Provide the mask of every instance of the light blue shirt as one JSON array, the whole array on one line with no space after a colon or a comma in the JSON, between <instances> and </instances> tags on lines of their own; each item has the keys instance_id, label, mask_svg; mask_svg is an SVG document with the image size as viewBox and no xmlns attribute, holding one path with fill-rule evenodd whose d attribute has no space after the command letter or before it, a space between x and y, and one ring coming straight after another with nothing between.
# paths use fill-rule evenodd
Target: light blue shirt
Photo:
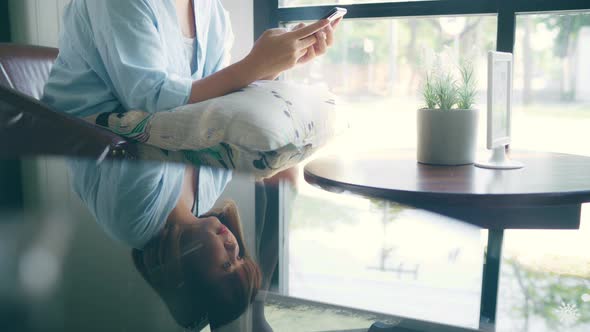
<instances>
[{"instance_id":1,"label":"light blue shirt","mask_svg":"<svg viewBox=\"0 0 590 332\"><path fill-rule=\"evenodd\" d=\"M165 111L187 104L193 81L209 75L229 64L229 51L234 40L228 15L218 0L195 0L196 46L193 59L187 59L182 33L178 21L174 0L73 0L66 7L63 18L63 28L59 43L60 53L52 69L42 100L57 110L81 117L102 113L136 109L152 112ZM162 229L167 217L178 201L186 166L162 163L105 162L100 165L88 160L70 161L70 171L73 187L102 227L110 236L133 247L141 248ZM199 175L198 213L203 213L210 209L231 178L231 171L201 167Z\"/></svg>"}]
</instances>

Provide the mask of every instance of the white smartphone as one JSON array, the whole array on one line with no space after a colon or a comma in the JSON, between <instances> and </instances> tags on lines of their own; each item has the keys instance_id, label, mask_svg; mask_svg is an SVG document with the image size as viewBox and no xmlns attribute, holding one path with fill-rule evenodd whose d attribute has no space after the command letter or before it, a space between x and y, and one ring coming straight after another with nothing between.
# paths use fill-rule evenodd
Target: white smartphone
<instances>
[{"instance_id":1,"label":"white smartphone","mask_svg":"<svg viewBox=\"0 0 590 332\"><path fill-rule=\"evenodd\" d=\"M346 15L347 13L347 9L339 7L335 7L329 11L322 19L327 19L331 21L337 20L337 19L342 17Z\"/></svg>"}]
</instances>

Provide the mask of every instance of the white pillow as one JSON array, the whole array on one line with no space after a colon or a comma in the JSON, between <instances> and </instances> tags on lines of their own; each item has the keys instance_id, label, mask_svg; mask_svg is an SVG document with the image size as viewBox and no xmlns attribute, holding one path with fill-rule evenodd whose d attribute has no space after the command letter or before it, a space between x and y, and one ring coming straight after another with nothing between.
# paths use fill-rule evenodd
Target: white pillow
<instances>
[{"instance_id":1,"label":"white pillow","mask_svg":"<svg viewBox=\"0 0 590 332\"><path fill-rule=\"evenodd\" d=\"M92 122L104 126L116 133L154 147L177 153L161 153L148 147L140 149L145 157L188 162L195 164L221 167L254 173L260 177L267 177L281 170L295 165L326 144L336 133L336 99L326 88L305 86L282 81L258 81L245 88L227 95L195 104L183 106L170 111L151 114L140 111L131 111L121 114L105 114L86 118Z\"/></svg>"}]
</instances>

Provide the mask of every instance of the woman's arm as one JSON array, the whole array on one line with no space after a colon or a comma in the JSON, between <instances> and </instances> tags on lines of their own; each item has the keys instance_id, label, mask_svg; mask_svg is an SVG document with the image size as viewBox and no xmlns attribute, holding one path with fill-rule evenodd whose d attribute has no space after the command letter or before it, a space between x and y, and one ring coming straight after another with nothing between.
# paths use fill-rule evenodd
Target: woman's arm
<instances>
[{"instance_id":1,"label":"woman's arm","mask_svg":"<svg viewBox=\"0 0 590 332\"><path fill-rule=\"evenodd\" d=\"M229 66L207 77L193 82L189 100L188 103L191 104L196 103L224 95L242 88L259 79L259 75L251 68L245 58L244 60Z\"/></svg>"},{"instance_id":2,"label":"woman's arm","mask_svg":"<svg viewBox=\"0 0 590 332\"><path fill-rule=\"evenodd\" d=\"M332 46L334 42L334 35L335 29L343 18L339 18L317 32L315 34L317 41L315 44L307 48L305 55L298 60L298 64L305 64L311 61L317 57L322 55L326 53L328 48ZM281 72L277 72L262 78L262 80L275 80L280 76ZM293 30L298 30L302 28L308 26L304 23L300 23L293 28Z\"/></svg>"},{"instance_id":3,"label":"woman's arm","mask_svg":"<svg viewBox=\"0 0 590 332\"><path fill-rule=\"evenodd\" d=\"M221 96L244 87L253 82L271 76L291 68L297 64L301 58L307 54L307 49L317 43L317 39L314 34L329 24L329 20L321 20L315 23L295 31L287 32L281 29L274 29L268 30L258 39L249 55L241 61L227 67L220 71L200 80L193 82L189 100L189 104L198 102Z\"/></svg>"}]
</instances>

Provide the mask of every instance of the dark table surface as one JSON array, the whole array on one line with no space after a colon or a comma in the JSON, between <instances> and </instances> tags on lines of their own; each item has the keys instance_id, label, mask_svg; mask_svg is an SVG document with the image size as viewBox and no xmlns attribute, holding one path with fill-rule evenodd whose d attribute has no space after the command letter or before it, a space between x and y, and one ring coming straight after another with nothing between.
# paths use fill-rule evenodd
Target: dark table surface
<instances>
[{"instance_id":1,"label":"dark table surface","mask_svg":"<svg viewBox=\"0 0 590 332\"><path fill-rule=\"evenodd\" d=\"M509 153L512 159L523 162L525 167L518 170L494 170L478 168L472 165L462 166L435 166L416 163L415 150L384 150L349 156L338 156L322 158L311 162L305 167L305 179L310 183L335 192L348 191L359 194L393 200L401 203L416 204L426 204L487 206L491 204L498 206L556 205L582 203L590 201L590 157L554 153L517 151Z\"/></svg>"},{"instance_id":2,"label":"dark table surface","mask_svg":"<svg viewBox=\"0 0 590 332\"><path fill-rule=\"evenodd\" d=\"M320 158L309 163L305 168L304 176L307 182L333 192L349 192L365 196L380 198L428 210L472 223L485 228L496 229L521 228L548 229L575 229L579 227L581 204L590 201L590 157L544 152L512 151L510 157L525 164L524 168L517 170L494 170L479 168L472 165L462 166L438 166L418 164L413 150L382 150L348 156L344 155Z\"/></svg>"}]
</instances>

